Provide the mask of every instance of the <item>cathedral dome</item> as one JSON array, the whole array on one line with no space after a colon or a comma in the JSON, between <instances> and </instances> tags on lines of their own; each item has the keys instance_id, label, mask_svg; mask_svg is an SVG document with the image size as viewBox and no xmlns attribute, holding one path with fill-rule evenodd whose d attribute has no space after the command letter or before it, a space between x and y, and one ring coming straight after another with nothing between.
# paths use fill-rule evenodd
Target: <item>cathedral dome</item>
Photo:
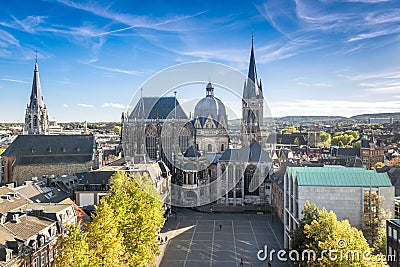
<instances>
[{"instance_id":1,"label":"cathedral dome","mask_svg":"<svg viewBox=\"0 0 400 267\"><path fill-rule=\"evenodd\" d=\"M222 124L226 128L227 120L226 110L222 101L214 96L214 89L211 83L208 83L206 89L206 97L203 98L196 104L194 112L194 118L203 118L207 119L209 117L215 121Z\"/></svg>"}]
</instances>

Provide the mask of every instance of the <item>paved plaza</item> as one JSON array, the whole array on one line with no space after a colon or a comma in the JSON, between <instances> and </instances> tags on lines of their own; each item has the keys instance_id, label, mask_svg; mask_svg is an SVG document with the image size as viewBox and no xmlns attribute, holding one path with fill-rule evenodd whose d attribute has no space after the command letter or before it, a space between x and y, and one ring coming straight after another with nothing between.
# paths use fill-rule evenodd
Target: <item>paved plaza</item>
<instances>
[{"instance_id":1,"label":"paved plaza","mask_svg":"<svg viewBox=\"0 0 400 267\"><path fill-rule=\"evenodd\" d=\"M268 250L274 249L278 250L283 248L283 227L277 217L271 218L271 215L249 214L200 213L186 209L179 209L176 213L169 218L161 234L161 237L168 236L169 239L164 250L161 262L159 267L210 267L214 266L219 267L240 267L240 258L243 258L243 266L251 267L267 266L268 261L261 261L257 259L257 252L268 244ZM271 263L273 267L289 266L288 264L279 262L275 257Z\"/></svg>"}]
</instances>

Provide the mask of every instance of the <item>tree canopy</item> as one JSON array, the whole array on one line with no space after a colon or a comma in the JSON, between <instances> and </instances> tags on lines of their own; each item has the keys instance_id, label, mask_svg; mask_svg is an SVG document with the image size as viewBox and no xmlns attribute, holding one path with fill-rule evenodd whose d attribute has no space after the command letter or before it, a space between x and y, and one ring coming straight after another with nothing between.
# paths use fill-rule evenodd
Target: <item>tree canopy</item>
<instances>
[{"instance_id":1,"label":"tree canopy","mask_svg":"<svg viewBox=\"0 0 400 267\"><path fill-rule=\"evenodd\" d=\"M294 126L291 126L287 127L279 131L279 134L288 134L299 133L300 131Z\"/></svg>"},{"instance_id":2,"label":"tree canopy","mask_svg":"<svg viewBox=\"0 0 400 267\"><path fill-rule=\"evenodd\" d=\"M333 211L328 212L326 209L319 210L315 204L311 204L307 202L302 212L303 217L299 222L299 227L291 233L292 243L292 249L297 251L300 256L305 251L313 251L315 254L315 258L311 257L300 258L300 264L304 266L345 267L354 266L387 266L383 256L370 255L371 250L361 231L351 226L347 220L339 221Z\"/></svg>"},{"instance_id":3,"label":"tree canopy","mask_svg":"<svg viewBox=\"0 0 400 267\"><path fill-rule=\"evenodd\" d=\"M350 130L348 130L344 132L335 132L331 141L331 144L334 145L341 147L347 147L351 146L353 142L359 139L360 137L359 133L356 131Z\"/></svg>"},{"instance_id":4,"label":"tree canopy","mask_svg":"<svg viewBox=\"0 0 400 267\"><path fill-rule=\"evenodd\" d=\"M329 133L322 131L321 130L320 137L321 141L321 145L325 147L330 147L331 143L331 135Z\"/></svg>"},{"instance_id":5,"label":"tree canopy","mask_svg":"<svg viewBox=\"0 0 400 267\"><path fill-rule=\"evenodd\" d=\"M77 227L70 227L71 230L69 235L61 239L61 245L59 248L58 266L129 266L142 267L146 266L153 261L158 253L157 233L163 225L164 221L161 197L155 189L150 180L147 176L133 176L129 175L124 172L118 172L112 176L113 183L108 194L101 199L100 205L95 207L95 215L93 215L93 222L88 225L88 229L86 233L81 232ZM75 257L79 258L83 265L69 265L70 259Z\"/></svg>"}]
</instances>

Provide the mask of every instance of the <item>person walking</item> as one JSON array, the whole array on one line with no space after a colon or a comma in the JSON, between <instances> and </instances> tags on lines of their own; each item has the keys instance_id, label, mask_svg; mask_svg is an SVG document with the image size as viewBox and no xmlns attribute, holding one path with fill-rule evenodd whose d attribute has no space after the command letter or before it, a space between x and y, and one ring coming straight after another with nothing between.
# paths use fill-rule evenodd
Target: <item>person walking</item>
<instances>
[{"instance_id":1,"label":"person walking","mask_svg":"<svg viewBox=\"0 0 400 267\"><path fill-rule=\"evenodd\" d=\"M240 258L240 266L243 266L243 258Z\"/></svg>"}]
</instances>

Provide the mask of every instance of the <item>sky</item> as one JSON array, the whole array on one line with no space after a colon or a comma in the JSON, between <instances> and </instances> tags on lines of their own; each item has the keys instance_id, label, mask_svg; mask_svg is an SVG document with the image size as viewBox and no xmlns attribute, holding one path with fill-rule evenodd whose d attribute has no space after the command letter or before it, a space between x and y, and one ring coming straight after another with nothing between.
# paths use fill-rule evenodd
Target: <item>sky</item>
<instances>
[{"instance_id":1,"label":"sky","mask_svg":"<svg viewBox=\"0 0 400 267\"><path fill-rule=\"evenodd\" d=\"M213 1L86 1L60 0L30 1L16 0L3 2L0 15L0 122L22 122L30 95L35 61L35 51L37 51L41 85L50 120L66 121L119 121L122 113L130 106L131 99L148 80L161 71L174 65L197 61L222 63L246 74L250 55L252 30L254 34L254 45L258 76L262 80L264 96L274 117L293 115L329 115L350 116L363 113L400 112L400 0L321 0ZM177 95L181 102L202 97L206 82L217 79L214 72L199 78L203 82L182 93L178 90ZM228 97L221 88L216 87L215 95L223 101L227 107L240 115L240 98ZM165 94L173 97L172 91Z\"/></svg>"}]
</instances>

